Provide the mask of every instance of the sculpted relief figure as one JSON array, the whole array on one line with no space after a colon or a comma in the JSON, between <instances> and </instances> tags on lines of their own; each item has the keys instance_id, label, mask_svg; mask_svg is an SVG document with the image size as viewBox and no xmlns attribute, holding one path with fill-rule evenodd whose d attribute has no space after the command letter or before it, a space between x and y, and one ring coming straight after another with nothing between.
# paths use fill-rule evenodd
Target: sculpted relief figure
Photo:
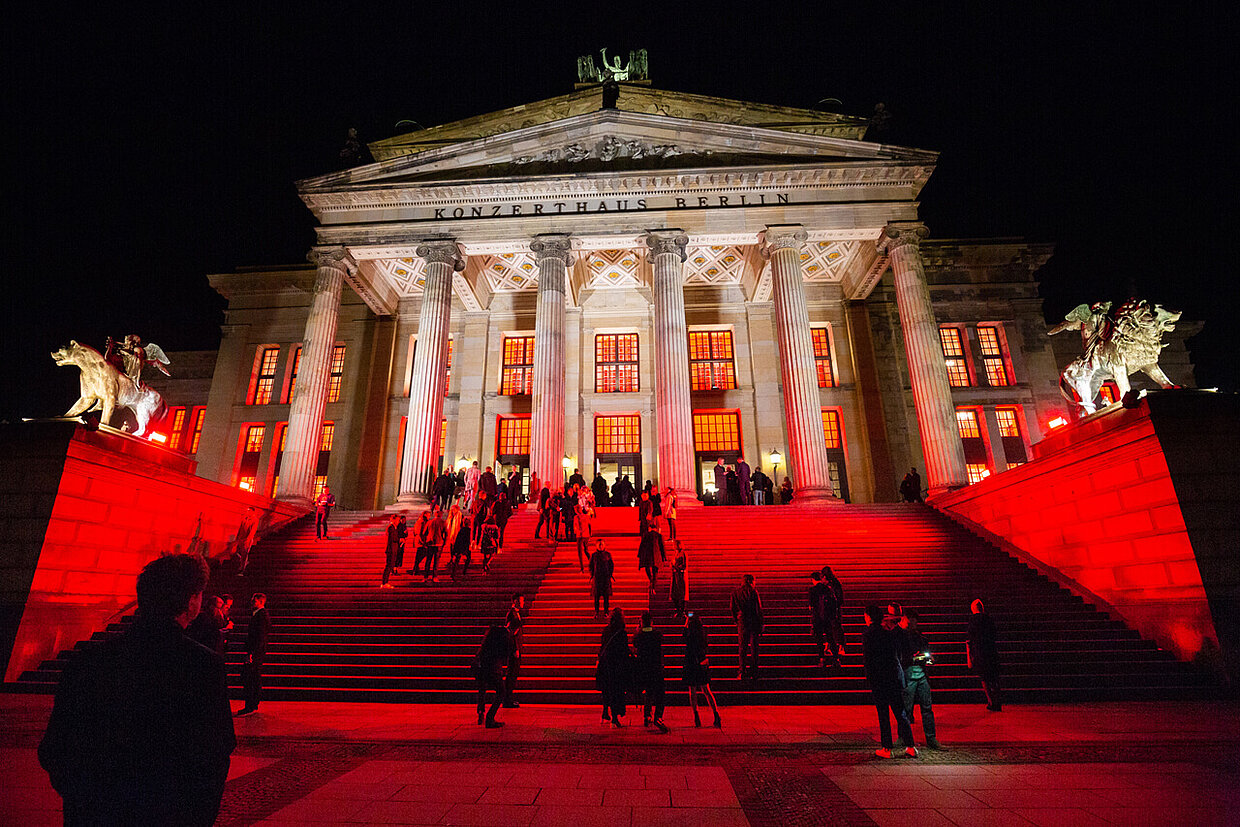
<instances>
[{"instance_id":1,"label":"sculpted relief figure","mask_svg":"<svg viewBox=\"0 0 1240 827\"><path fill-rule=\"evenodd\" d=\"M578 57L578 79L580 83L587 84L603 83L611 81L622 82L648 79L648 66L647 51L643 49L630 51L627 64L622 64L619 55L609 62L605 47L601 52L601 66L596 66L593 55L586 55Z\"/></svg>"},{"instance_id":2,"label":"sculpted relief figure","mask_svg":"<svg viewBox=\"0 0 1240 827\"><path fill-rule=\"evenodd\" d=\"M1140 370L1165 389L1177 387L1158 366L1158 357L1164 345L1161 340L1164 333L1173 330L1182 313L1170 311L1157 304L1151 305L1146 301L1130 298L1111 315L1111 302L1080 305L1067 314L1064 321L1049 330L1047 335L1054 335L1067 330L1080 330L1084 354L1065 368L1061 375L1060 388L1064 396L1084 414L1096 412L1095 398L1102 383L1111 378L1116 384L1122 399L1130 390L1129 375Z\"/></svg>"},{"instance_id":3,"label":"sculpted relief figure","mask_svg":"<svg viewBox=\"0 0 1240 827\"><path fill-rule=\"evenodd\" d=\"M135 436L143 435L152 421L158 421L164 416L165 406L161 395L141 381L142 368L151 364L170 376L166 366L170 362L158 345L150 344L143 346L139 337L131 334L120 344L109 338L105 354L72 340L68 345L52 352L51 357L60 366L73 365L80 369L80 398L64 415L74 417L95 410L101 411L101 421L111 426L117 409L129 409L136 422Z\"/></svg>"}]
</instances>

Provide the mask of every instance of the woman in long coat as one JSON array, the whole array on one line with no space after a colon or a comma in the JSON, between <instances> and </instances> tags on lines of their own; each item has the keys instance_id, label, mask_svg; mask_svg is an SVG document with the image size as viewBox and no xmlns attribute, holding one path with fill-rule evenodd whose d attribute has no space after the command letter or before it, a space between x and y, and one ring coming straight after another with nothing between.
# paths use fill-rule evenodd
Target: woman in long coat
<instances>
[{"instance_id":1,"label":"woman in long coat","mask_svg":"<svg viewBox=\"0 0 1240 827\"><path fill-rule=\"evenodd\" d=\"M623 612L618 606L609 616L607 624L603 631L596 675L596 683L602 694L602 719L605 723L610 721L615 728L621 727L620 718L626 714L626 694L632 678L632 655L629 645Z\"/></svg>"},{"instance_id":2,"label":"woman in long coat","mask_svg":"<svg viewBox=\"0 0 1240 827\"><path fill-rule=\"evenodd\" d=\"M676 608L675 617L684 617L687 597L687 558L683 550L678 548L672 567L670 591L669 596L671 601Z\"/></svg>"},{"instance_id":3,"label":"woman in long coat","mask_svg":"<svg viewBox=\"0 0 1240 827\"><path fill-rule=\"evenodd\" d=\"M685 659L683 669L683 680L689 686L691 707L694 715L695 726L700 727L701 722L698 710L698 693L705 695L714 714L714 726L721 729L722 723L715 697L710 687L710 667L708 655L708 638L700 618L695 612L688 612L684 629Z\"/></svg>"}]
</instances>

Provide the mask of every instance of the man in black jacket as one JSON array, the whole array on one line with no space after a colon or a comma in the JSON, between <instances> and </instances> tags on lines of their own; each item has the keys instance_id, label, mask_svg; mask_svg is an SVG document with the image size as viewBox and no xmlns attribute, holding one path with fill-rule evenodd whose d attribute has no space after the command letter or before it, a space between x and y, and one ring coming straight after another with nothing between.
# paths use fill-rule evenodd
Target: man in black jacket
<instances>
[{"instance_id":1,"label":"man in black jacket","mask_svg":"<svg viewBox=\"0 0 1240 827\"><path fill-rule=\"evenodd\" d=\"M262 671L268 647L268 640L272 624L265 606L267 599L266 595L258 591L252 595L252 606L253 612L248 627L245 647L246 660L241 670L244 698L244 707L236 713L237 717L247 716L257 711L261 697L262 685Z\"/></svg>"},{"instance_id":2,"label":"man in black jacket","mask_svg":"<svg viewBox=\"0 0 1240 827\"><path fill-rule=\"evenodd\" d=\"M122 635L84 650L69 662L58 688L47 731L39 747L39 759L64 803L65 824L114 825L149 824L211 825L219 809L232 751L236 743L229 710L224 664L220 656L185 637L184 630L198 613L209 571L200 556L177 554L155 559L142 570L137 583L138 616Z\"/></svg>"},{"instance_id":3,"label":"man in black jacket","mask_svg":"<svg viewBox=\"0 0 1240 827\"><path fill-rule=\"evenodd\" d=\"M878 714L881 746L875 753L879 757L892 758L892 737L888 712L895 716L899 735L908 757L917 757L912 730L904 711L903 694L905 679L901 664L897 640L891 631L883 627L884 610L876 605L869 605L865 611L869 624L863 635L863 654L865 671Z\"/></svg>"},{"instance_id":4,"label":"man in black jacket","mask_svg":"<svg viewBox=\"0 0 1240 827\"><path fill-rule=\"evenodd\" d=\"M986 612L983 602L977 598L971 605L971 614L968 624L966 652L966 660L968 668L981 679L987 702L987 710L997 712L1002 710L1002 700L999 680L1000 676L1000 663L997 644L997 633L992 617Z\"/></svg>"},{"instance_id":5,"label":"man in black jacket","mask_svg":"<svg viewBox=\"0 0 1240 827\"><path fill-rule=\"evenodd\" d=\"M508 662L508 669L505 679L503 708L519 708L520 704L515 700L515 688L520 669L521 646L523 639L523 628L525 623L522 613L525 604L524 595L518 592L513 594L512 601L505 620L505 624L511 640L511 652Z\"/></svg>"},{"instance_id":6,"label":"man in black jacket","mask_svg":"<svg viewBox=\"0 0 1240 827\"><path fill-rule=\"evenodd\" d=\"M760 598L754 584L755 580L753 574L745 574L743 580L743 584L731 596L731 612L737 625L739 649L739 664L738 679L744 680L748 677L756 680L758 669L758 644L763 628L763 617ZM748 652L753 653L747 673L746 666Z\"/></svg>"},{"instance_id":7,"label":"man in black jacket","mask_svg":"<svg viewBox=\"0 0 1240 827\"><path fill-rule=\"evenodd\" d=\"M477 689L477 714L479 726L485 723L486 728L498 728L504 725L496 719L496 714L504 698L503 679L503 670L511 655L511 637L506 627L498 623L494 623L489 628L483 640L473 666ZM495 692L495 699L487 712L485 700L488 688Z\"/></svg>"},{"instance_id":8,"label":"man in black jacket","mask_svg":"<svg viewBox=\"0 0 1240 827\"><path fill-rule=\"evenodd\" d=\"M653 628L651 611L644 611L641 615L640 630L633 636L633 643L636 654L636 687L642 695L644 714L644 724L648 726L653 725L663 733L668 733L669 729L663 720L665 705L665 681L662 642L663 634Z\"/></svg>"},{"instance_id":9,"label":"man in black jacket","mask_svg":"<svg viewBox=\"0 0 1240 827\"><path fill-rule=\"evenodd\" d=\"M811 612L813 636L819 653L819 667L825 667L830 656L832 665L837 668L841 666L834 631L838 606L835 593L825 581L820 571L811 572L811 584L808 595Z\"/></svg>"}]
</instances>

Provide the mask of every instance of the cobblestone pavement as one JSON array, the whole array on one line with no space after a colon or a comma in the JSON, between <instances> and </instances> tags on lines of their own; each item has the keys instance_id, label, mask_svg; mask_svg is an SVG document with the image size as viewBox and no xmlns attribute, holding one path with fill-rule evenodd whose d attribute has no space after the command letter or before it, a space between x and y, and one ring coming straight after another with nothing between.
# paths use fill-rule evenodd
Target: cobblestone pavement
<instances>
[{"instance_id":1,"label":"cobblestone pavement","mask_svg":"<svg viewBox=\"0 0 1240 827\"><path fill-rule=\"evenodd\" d=\"M684 710L669 710L670 737L633 726L618 731L602 728L594 709L526 707L508 712L508 726L499 731L478 729L459 708L370 705L265 704L260 715L236 721L239 737L219 821L223 825L271 824L548 825L645 827L649 825L902 825L1236 824L1240 822L1240 718L1227 705L1053 705L986 716L962 707L942 707L940 735L951 751L921 751L916 759L873 757L873 711L857 707L725 709L725 730L695 729L675 719ZM0 823L59 824L59 801L38 765L34 749L46 718L47 701L0 696Z\"/></svg>"}]
</instances>

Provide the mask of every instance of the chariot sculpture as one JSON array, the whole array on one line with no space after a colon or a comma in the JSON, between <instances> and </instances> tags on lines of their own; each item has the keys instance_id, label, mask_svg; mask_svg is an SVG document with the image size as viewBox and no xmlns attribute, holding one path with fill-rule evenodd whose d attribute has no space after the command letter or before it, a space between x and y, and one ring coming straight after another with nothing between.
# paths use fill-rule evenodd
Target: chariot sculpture
<instances>
[{"instance_id":1,"label":"chariot sculpture","mask_svg":"<svg viewBox=\"0 0 1240 827\"><path fill-rule=\"evenodd\" d=\"M1096 412L1095 399L1102 383L1110 378L1116 383L1121 400L1130 390L1129 376L1139 370L1165 389L1177 387L1158 366L1163 334L1173 330L1182 313L1167 310L1160 305L1132 298L1125 302L1112 314L1112 302L1079 305L1065 316L1065 320L1048 331L1049 336L1068 330L1080 330L1084 354L1068 365L1061 374L1060 389L1065 398L1084 414Z\"/></svg>"},{"instance_id":2,"label":"chariot sculpture","mask_svg":"<svg viewBox=\"0 0 1240 827\"><path fill-rule=\"evenodd\" d=\"M117 409L129 409L136 423L135 435L140 436L146 433L149 423L161 421L167 408L161 395L141 380L143 367L152 366L169 376L166 366L170 363L163 349L152 343L143 345L139 337L131 334L119 344L109 337L105 353L72 340L68 345L50 353L53 360L60 366L73 365L80 369L80 397L65 415L72 418L96 410L101 412L101 422L111 425Z\"/></svg>"}]
</instances>

